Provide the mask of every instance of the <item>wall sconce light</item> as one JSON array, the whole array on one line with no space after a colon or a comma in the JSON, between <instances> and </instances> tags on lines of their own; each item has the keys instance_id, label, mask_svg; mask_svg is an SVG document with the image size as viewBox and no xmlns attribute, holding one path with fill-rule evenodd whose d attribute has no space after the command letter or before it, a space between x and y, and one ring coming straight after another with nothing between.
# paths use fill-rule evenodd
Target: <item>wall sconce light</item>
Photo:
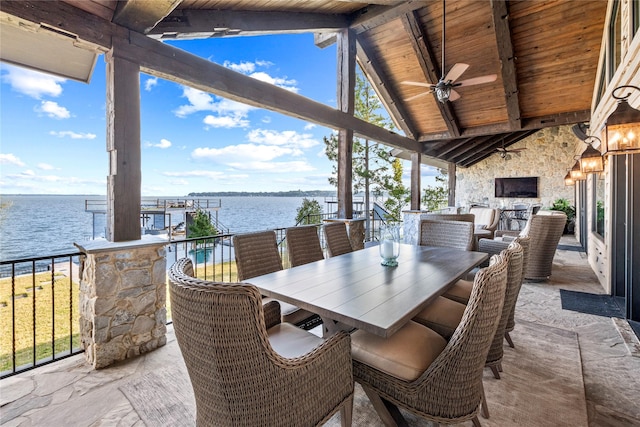
<instances>
[{"instance_id":1,"label":"wall sconce light","mask_svg":"<svg viewBox=\"0 0 640 427\"><path fill-rule=\"evenodd\" d=\"M566 186L573 186L575 183L574 179L571 177L571 173L569 172L567 172L567 174L564 178L565 187Z\"/></svg>"},{"instance_id":2,"label":"wall sconce light","mask_svg":"<svg viewBox=\"0 0 640 427\"><path fill-rule=\"evenodd\" d=\"M637 86L624 85L618 87L612 91L612 95L618 102L616 109L607 119L605 125L605 138L606 146L605 154L624 154L640 152L640 111L635 109L628 104L627 99L630 95L630 92L623 96L617 96L615 92L625 88L640 90Z\"/></svg>"},{"instance_id":3,"label":"wall sconce light","mask_svg":"<svg viewBox=\"0 0 640 427\"><path fill-rule=\"evenodd\" d=\"M587 145L587 148L582 154L579 159L581 171L585 174L592 173L598 173L604 171L604 165L603 158L601 152L593 147L590 140L596 140L601 143L600 139L594 136L590 136L584 141Z\"/></svg>"},{"instance_id":4,"label":"wall sconce light","mask_svg":"<svg viewBox=\"0 0 640 427\"><path fill-rule=\"evenodd\" d=\"M574 182L585 180L586 180L586 174L583 173L580 167L580 162L578 161L577 160L570 172L570 175Z\"/></svg>"}]
</instances>

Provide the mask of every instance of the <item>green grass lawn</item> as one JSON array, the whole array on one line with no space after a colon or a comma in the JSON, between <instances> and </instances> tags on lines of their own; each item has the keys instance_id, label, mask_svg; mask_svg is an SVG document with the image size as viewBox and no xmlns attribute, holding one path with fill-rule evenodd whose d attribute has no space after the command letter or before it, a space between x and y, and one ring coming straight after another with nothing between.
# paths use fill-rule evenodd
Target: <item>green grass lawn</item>
<instances>
[{"instance_id":1,"label":"green grass lawn","mask_svg":"<svg viewBox=\"0 0 640 427\"><path fill-rule=\"evenodd\" d=\"M32 364L34 360L33 348L35 343L35 361L50 358L54 354L67 353L73 348L80 347L79 326L79 284L59 272L52 276L50 272L16 276L15 281L15 300L12 296L12 285L11 278L0 279L0 372L12 369L13 336L15 332L16 367ZM237 281L237 271L235 262L226 262L214 265L200 266L196 269L196 276L203 279L221 281ZM167 321L171 321L170 300L167 287ZM74 334L70 344L70 330ZM15 326L12 320L15 309ZM34 337L34 318L35 320L35 340Z\"/></svg>"}]
</instances>

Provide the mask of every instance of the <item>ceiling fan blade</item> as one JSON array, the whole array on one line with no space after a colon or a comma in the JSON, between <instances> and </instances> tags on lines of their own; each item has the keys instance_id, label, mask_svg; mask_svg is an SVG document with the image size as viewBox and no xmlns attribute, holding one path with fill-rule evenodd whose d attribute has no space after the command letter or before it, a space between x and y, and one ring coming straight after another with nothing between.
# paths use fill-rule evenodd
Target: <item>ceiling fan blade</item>
<instances>
[{"instance_id":1,"label":"ceiling fan blade","mask_svg":"<svg viewBox=\"0 0 640 427\"><path fill-rule=\"evenodd\" d=\"M427 83L418 82L410 81L402 81L401 84L417 86L424 87L431 87L434 85Z\"/></svg>"},{"instance_id":2,"label":"ceiling fan blade","mask_svg":"<svg viewBox=\"0 0 640 427\"><path fill-rule=\"evenodd\" d=\"M490 74L492 75L487 75L468 79L455 83L455 87L468 86L481 84L493 82L497 79L497 75L495 74Z\"/></svg>"},{"instance_id":3,"label":"ceiling fan blade","mask_svg":"<svg viewBox=\"0 0 640 427\"><path fill-rule=\"evenodd\" d=\"M463 63L456 63L442 79L444 81L454 81L460 77L467 69L470 65Z\"/></svg>"},{"instance_id":4,"label":"ceiling fan blade","mask_svg":"<svg viewBox=\"0 0 640 427\"><path fill-rule=\"evenodd\" d=\"M456 100L460 98L461 97L459 93L456 91L452 89L450 92L449 99L447 99L451 102Z\"/></svg>"},{"instance_id":5,"label":"ceiling fan blade","mask_svg":"<svg viewBox=\"0 0 640 427\"><path fill-rule=\"evenodd\" d=\"M433 92L429 91L427 91L407 98L402 99L406 102L408 102L416 99L427 95Z\"/></svg>"},{"instance_id":6,"label":"ceiling fan blade","mask_svg":"<svg viewBox=\"0 0 640 427\"><path fill-rule=\"evenodd\" d=\"M505 151L512 152L519 152L527 149L525 148L517 148L513 149L508 149Z\"/></svg>"}]
</instances>

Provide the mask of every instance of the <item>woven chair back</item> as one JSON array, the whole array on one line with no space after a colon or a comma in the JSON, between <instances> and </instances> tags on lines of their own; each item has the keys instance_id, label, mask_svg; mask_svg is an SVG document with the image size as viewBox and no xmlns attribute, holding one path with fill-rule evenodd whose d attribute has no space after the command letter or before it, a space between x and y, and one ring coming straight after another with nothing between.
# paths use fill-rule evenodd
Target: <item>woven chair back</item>
<instances>
[{"instance_id":1,"label":"woven chair back","mask_svg":"<svg viewBox=\"0 0 640 427\"><path fill-rule=\"evenodd\" d=\"M512 242L507 249L503 251L503 255L508 264L507 283L502 311L498 325L487 356L486 365L496 365L502 362L504 345L503 346L505 329L512 311L514 309L516 300L522 283L523 249L521 245L516 242Z\"/></svg>"},{"instance_id":2,"label":"woven chair back","mask_svg":"<svg viewBox=\"0 0 640 427\"><path fill-rule=\"evenodd\" d=\"M426 213L428 214L421 215L421 219L436 220L459 221L475 223L475 215L471 213L463 214L432 213Z\"/></svg>"},{"instance_id":3,"label":"woven chair back","mask_svg":"<svg viewBox=\"0 0 640 427\"><path fill-rule=\"evenodd\" d=\"M525 272L525 278L533 280L546 280L550 276L554 257L559 241L562 236L567 218L564 213L555 214L549 215L544 215L538 214L532 216L528 235L531 239L529 255Z\"/></svg>"},{"instance_id":4,"label":"woven chair back","mask_svg":"<svg viewBox=\"0 0 640 427\"><path fill-rule=\"evenodd\" d=\"M339 332L305 355L291 359L284 358L271 347L266 325L278 326L280 315L275 301L263 306L259 290L250 284L211 282L193 278L184 273L190 269L191 260L184 258L177 261L169 270L170 294L174 330L193 388L196 404L196 426L281 426L321 425L334 413L350 401L353 391L349 335Z\"/></svg>"},{"instance_id":5,"label":"woven chair back","mask_svg":"<svg viewBox=\"0 0 640 427\"><path fill-rule=\"evenodd\" d=\"M480 270L475 276L473 289L462 318L448 344L422 375L410 383L387 374L360 362L354 360L354 376L358 381L371 387L383 398L424 418L437 423L448 424L470 420L477 416L482 394L482 373L490 345L494 337L504 302L508 266L505 258L500 255L493 255L489 266Z\"/></svg>"},{"instance_id":6,"label":"woven chair back","mask_svg":"<svg viewBox=\"0 0 640 427\"><path fill-rule=\"evenodd\" d=\"M290 264L293 267L317 261L324 259L324 255L322 250L318 233L318 226L302 226L286 228L286 238Z\"/></svg>"},{"instance_id":7,"label":"woven chair back","mask_svg":"<svg viewBox=\"0 0 640 427\"><path fill-rule=\"evenodd\" d=\"M328 255L330 257L336 256L351 252L353 251L346 228L346 224L342 222L332 222L324 225L324 230Z\"/></svg>"},{"instance_id":8,"label":"woven chair back","mask_svg":"<svg viewBox=\"0 0 640 427\"><path fill-rule=\"evenodd\" d=\"M233 238L233 243L235 254L238 276L238 281L244 281L251 278L281 270L283 269L282 261L279 253L275 231L260 232L236 235Z\"/></svg>"},{"instance_id":9,"label":"woven chair back","mask_svg":"<svg viewBox=\"0 0 640 427\"><path fill-rule=\"evenodd\" d=\"M426 219L420 221L420 237L419 244L425 246L448 247L470 251L472 249L474 240L473 239L474 227L472 222L458 221L450 221L430 220Z\"/></svg>"}]
</instances>

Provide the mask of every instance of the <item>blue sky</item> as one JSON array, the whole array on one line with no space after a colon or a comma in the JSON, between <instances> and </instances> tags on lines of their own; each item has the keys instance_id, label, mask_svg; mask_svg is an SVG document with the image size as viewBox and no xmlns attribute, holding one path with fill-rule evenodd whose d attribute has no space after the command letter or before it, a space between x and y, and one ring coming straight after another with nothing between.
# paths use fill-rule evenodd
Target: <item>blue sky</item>
<instances>
[{"instance_id":1,"label":"blue sky","mask_svg":"<svg viewBox=\"0 0 640 427\"><path fill-rule=\"evenodd\" d=\"M230 191L335 190L327 181L332 166L324 154L323 136L329 136L333 130L279 114L238 103L171 82L140 74L142 163L142 196L183 196L191 192ZM108 163L106 148L105 93L105 59L100 55L90 85L1 63L0 69L0 194L105 194ZM247 75L274 84L333 107L336 102L336 45L323 49L315 47L312 34L294 35L244 37L171 42L175 46ZM423 186L431 184L434 171L423 167ZM408 183L410 171L407 163L404 172Z\"/></svg>"}]
</instances>

